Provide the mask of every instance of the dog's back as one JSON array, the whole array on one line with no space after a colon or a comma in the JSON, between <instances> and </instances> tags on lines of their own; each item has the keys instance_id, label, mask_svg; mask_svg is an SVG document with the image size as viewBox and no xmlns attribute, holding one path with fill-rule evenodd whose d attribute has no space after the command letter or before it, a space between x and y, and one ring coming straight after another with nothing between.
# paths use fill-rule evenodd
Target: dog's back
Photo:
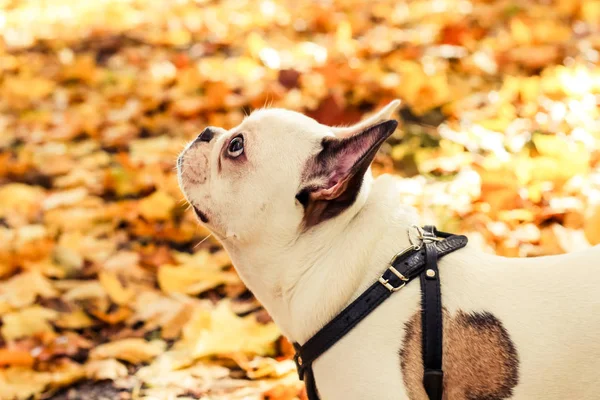
<instances>
[{"instance_id":1,"label":"dog's back","mask_svg":"<svg viewBox=\"0 0 600 400\"><path fill-rule=\"evenodd\" d=\"M515 399L597 399L600 389L600 297L597 290L600 285L600 246L563 255L531 258L512 258L477 256L469 253L452 255L442 262L443 304L452 318L449 322L461 317L463 322L470 319L473 324L462 336L463 343L452 343L461 338L449 334L447 345L452 355L452 347L458 347L470 353L471 361L463 358L461 376L465 376L464 369L481 370L475 375L482 381L494 374L508 386L516 378L513 393ZM480 345L495 343L496 349L485 351Z\"/></svg>"}]
</instances>

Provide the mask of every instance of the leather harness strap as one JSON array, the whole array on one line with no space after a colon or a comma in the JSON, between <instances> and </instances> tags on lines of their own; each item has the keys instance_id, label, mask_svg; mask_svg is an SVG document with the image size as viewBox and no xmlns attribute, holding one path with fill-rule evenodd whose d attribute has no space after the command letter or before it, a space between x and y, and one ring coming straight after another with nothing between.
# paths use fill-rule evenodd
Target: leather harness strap
<instances>
[{"instance_id":1,"label":"leather harness strap","mask_svg":"<svg viewBox=\"0 0 600 400\"><path fill-rule=\"evenodd\" d=\"M435 226L424 226L423 240L426 253L426 265L425 270L420 276L422 299L422 346L424 373L423 383L430 400L441 400L443 388L442 351L442 336L443 328L442 321L441 290L437 260L438 256L435 246L436 237Z\"/></svg>"},{"instance_id":2,"label":"leather harness strap","mask_svg":"<svg viewBox=\"0 0 600 400\"><path fill-rule=\"evenodd\" d=\"M423 383L431 400L441 400L443 377L441 368L442 352L442 321L440 287L437 259L467 245L467 237L439 232L434 227L428 226L420 230L422 244L412 246L396 255L388 268L377 281L303 345L295 344L296 354L294 358L300 378L305 381L308 400L318 400L319 398L311 364L393 293L399 290L420 274L422 288L423 360L425 371Z\"/></svg>"}]
</instances>

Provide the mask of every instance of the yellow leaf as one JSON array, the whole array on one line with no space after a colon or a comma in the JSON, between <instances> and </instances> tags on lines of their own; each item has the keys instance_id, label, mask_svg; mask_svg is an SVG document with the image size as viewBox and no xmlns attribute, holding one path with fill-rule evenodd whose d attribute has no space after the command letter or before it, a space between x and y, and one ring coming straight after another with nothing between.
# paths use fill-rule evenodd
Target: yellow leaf
<instances>
[{"instance_id":1,"label":"yellow leaf","mask_svg":"<svg viewBox=\"0 0 600 400\"><path fill-rule=\"evenodd\" d=\"M185 304L186 298L182 301L166 296L161 292L148 290L140 293L134 300L132 307L135 312L131 319L135 321L144 321L148 325L155 327L163 326L168 324L170 320L180 313Z\"/></svg>"},{"instance_id":2,"label":"yellow leaf","mask_svg":"<svg viewBox=\"0 0 600 400\"><path fill-rule=\"evenodd\" d=\"M189 349L193 356L197 358L219 354L240 352L261 355L268 355L273 349L273 343L280 336L280 332L274 323L260 324L253 315L245 317L239 317L232 312L228 300L220 302L213 311L197 310L192 318L183 329L181 341L175 344L175 349Z\"/></svg>"},{"instance_id":3,"label":"yellow leaf","mask_svg":"<svg viewBox=\"0 0 600 400\"><path fill-rule=\"evenodd\" d=\"M104 263L116 250L116 242L110 238L100 238L93 235L87 234L80 232L68 232L61 235L55 252L55 256L60 259L62 264L72 268L81 268L84 260L89 260L98 263ZM63 251L67 254L62 254Z\"/></svg>"},{"instance_id":4,"label":"yellow leaf","mask_svg":"<svg viewBox=\"0 0 600 400\"><path fill-rule=\"evenodd\" d=\"M527 209L513 209L511 210L506 210L498 212L498 219L501 221L515 221L532 222L534 219L534 215L532 211Z\"/></svg>"},{"instance_id":5,"label":"yellow leaf","mask_svg":"<svg viewBox=\"0 0 600 400\"><path fill-rule=\"evenodd\" d=\"M596 0L590 1L583 1L581 4L581 9L580 13L584 20L591 24L597 24L600 19L600 1Z\"/></svg>"},{"instance_id":6,"label":"yellow leaf","mask_svg":"<svg viewBox=\"0 0 600 400\"><path fill-rule=\"evenodd\" d=\"M202 362L189 366L189 362L183 365L181 361L186 355L182 353L170 352L168 356L166 354L159 357L161 363L155 362L149 366L143 367L136 373L136 377L140 379L149 386L159 389L166 388L184 388L190 390L194 390L216 380L224 379L229 377L231 372L228 368L218 365ZM152 398L168 399L176 396L166 396L162 394Z\"/></svg>"},{"instance_id":7,"label":"yellow leaf","mask_svg":"<svg viewBox=\"0 0 600 400\"><path fill-rule=\"evenodd\" d=\"M5 282L0 284L0 300L5 301L15 308L21 308L33 304L38 296L43 298L56 297L60 294L54 288L52 282L36 271L32 271L19 274Z\"/></svg>"},{"instance_id":8,"label":"yellow leaf","mask_svg":"<svg viewBox=\"0 0 600 400\"><path fill-rule=\"evenodd\" d=\"M93 360L86 363L84 367L86 376L90 379L97 380L102 380L107 379L114 380L128 375L127 367L115 359L104 359L102 360Z\"/></svg>"},{"instance_id":9,"label":"yellow leaf","mask_svg":"<svg viewBox=\"0 0 600 400\"><path fill-rule=\"evenodd\" d=\"M531 166L532 164L531 175L533 181L551 181L560 184L564 183L575 175L584 174L589 171L589 156L583 153L570 153L566 150L565 153L570 154L572 158L566 159L567 158L536 157L531 159Z\"/></svg>"},{"instance_id":10,"label":"yellow leaf","mask_svg":"<svg viewBox=\"0 0 600 400\"><path fill-rule=\"evenodd\" d=\"M176 204L175 200L167 193L160 191L156 191L151 195L139 201L139 211L142 216L149 221L160 220L165 220L171 218L171 213Z\"/></svg>"},{"instance_id":11,"label":"yellow leaf","mask_svg":"<svg viewBox=\"0 0 600 400\"><path fill-rule=\"evenodd\" d=\"M163 352L166 348L166 342L159 340L154 340L149 342L140 338L128 338L107 343L96 347L90 353L90 359L94 360L115 358L115 359L127 361L134 364L150 361Z\"/></svg>"},{"instance_id":12,"label":"yellow leaf","mask_svg":"<svg viewBox=\"0 0 600 400\"><path fill-rule=\"evenodd\" d=\"M129 303L132 299L136 292L131 288L125 288L121 283L117 276L113 272L107 271L101 271L99 274L99 279L100 283L108 295L114 303L121 305L125 305Z\"/></svg>"},{"instance_id":13,"label":"yellow leaf","mask_svg":"<svg viewBox=\"0 0 600 400\"><path fill-rule=\"evenodd\" d=\"M42 202L42 206L45 211L57 208L76 205L81 202L86 198L88 194L88 190L84 188L75 188L77 189L68 190L54 193L49 196Z\"/></svg>"},{"instance_id":14,"label":"yellow leaf","mask_svg":"<svg viewBox=\"0 0 600 400\"><path fill-rule=\"evenodd\" d=\"M177 266L169 265L164 265L159 268L158 273L158 283L162 290L167 293L173 293L198 294L223 284L235 284L240 282L239 278L235 272L231 271L223 271L222 268L229 264L229 260L224 252L211 254L207 251L201 251L192 256L180 254L176 257L179 261L183 261L184 265Z\"/></svg>"},{"instance_id":15,"label":"yellow leaf","mask_svg":"<svg viewBox=\"0 0 600 400\"><path fill-rule=\"evenodd\" d=\"M600 207L596 207L590 214L588 218L585 219L584 226L584 232L586 237L591 244L594 245L600 244Z\"/></svg>"},{"instance_id":16,"label":"yellow leaf","mask_svg":"<svg viewBox=\"0 0 600 400\"><path fill-rule=\"evenodd\" d=\"M68 313L61 313L59 317L54 321L54 324L59 327L65 329L80 329L93 326L96 324L83 310L78 310Z\"/></svg>"},{"instance_id":17,"label":"yellow leaf","mask_svg":"<svg viewBox=\"0 0 600 400\"><path fill-rule=\"evenodd\" d=\"M520 18L513 18L510 22L510 29L513 37L515 41L519 44L530 44L532 40L533 34L531 30L531 24L524 20Z\"/></svg>"},{"instance_id":18,"label":"yellow leaf","mask_svg":"<svg viewBox=\"0 0 600 400\"><path fill-rule=\"evenodd\" d=\"M34 261L30 261L24 260L23 264L23 268L27 270L38 272L45 276L49 277L58 278L64 278L66 274L65 269L54 260L52 258L50 254L46 258L39 260Z\"/></svg>"},{"instance_id":19,"label":"yellow leaf","mask_svg":"<svg viewBox=\"0 0 600 400\"><path fill-rule=\"evenodd\" d=\"M18 183L10 183L0 187L0 217L6 217L11 213L27 216L34 214L41 206L41 202L44 195L42 190L37 187L27 185Z\"/></svg>"},{"instance_id":20,"label":"yellow leaf","mask_svg":"<svg viewBox=\"0 0 600 400\"><path fill-rule=\"evenodd\" d=\"M62 70L62 76L63 80L84 81L82 82L91 83L96 75L96 64L93 56L89 54L77 55L73 61L73 62L65 65Z\"/></svg>"},{"instance_id":21,"label":"yellow leaf","mask_svg":"<svg viewBox=\"0 0 600 400\"><path fill-rule=\"evenodd\" d=\"M561 183L578 174L584 174L588 172L590 168L590 153L586 148L584 144L580 142L573 142L559 136L537 134L533 136L532 140L541 156L532 158L529 160L531 167L531 173L532 179L542 181L546 180Z\"/></svg>"},{"instance_id":22,"label":"yellow leaf","mask_svg":"<svg viewBox=\"0 0 600 400\"><path fill-rule=\"evenodd\" d=\"M42 77L29 77L24 74L20 76L13 76L3 82L3 96L10 97L14 97L18 99L35 100L40 100L52 93L57 84L53 81Z\"/></svg>"},{"instance_id":23,"label":"yellow leaf","mask_svg":"<svg viewBox=\"0 0 600 400\"><path fill-rule=\"evenodd\" d=\"M442 71L437 71L430 75L426 74L422 65L413 61L402 60L393 65L394 70L398 72L402 77L401 84L397 86L397 95L405 100L416 114L421 115L432 109L449 101L451 97L450 87L448 82L447 75Z\"/></svg>"},{"instance_id":24,"label":"yellow leaf","mask_svg":"<svg viewBox=\"0 0 600 400\"><path fill-rule=\"evenodd\" d=\"M194 308L192 304L188 303L183 305L180 309L178 313L173 316L169 321L162 326L161 334L164 339L173 339L178 337L184 325L189 321L193 314Z\"/></svg>"},{"instance_id":25,"label":"yellow leaf","mask_svg":"<svg viewBox=\"0 0 600 400\"><path fill-rule=\"evenodd\" d=\"M564 253L566 249L563 249L559 240L552 226L550 227L546 227L541 229L541 233L539 242L539 254L535 255L554 255Z\"/></svg>"},{"instance_id":26,"label":"yellow leaf","mask_svg":"<svg viewBox=\"0 0 600 400\"><path fill-rule=\"evenodd\" d=\"M63 299L70 301L78 300L91 299L100 299L105 298L107 294L103 287L99 282L95 281L74 281L70 283L67 293L63 294Z\"/></svg>"},{"instance_id":27,"label":"yellow leaf","mask_svg":"<svg viewBox=\"0 0 600 400\"><path fill-rule=\"evenodd\" d=\"M196 309L192 318L183 328L182 339L174 345L172 349L159 356L150 365L139 370L137 375L146 382L151 381L156 382L161 381L161 377L172 376L176 370L189 366L197 359L204 357L221 355L233 353L241 353L251 355L267 355L273 352L275 342L281 335L274 323L260 324L254 316L240 317L233 313L228 300L223 300L212 310Z\"/></svg>"},{"instance_id":28,"label":"yellow leaf","mask_svg":"<svg viewBox=\"0 0 600 400\"><path fill-rule=\"evenodd\" d=\"M6 369L0 369L0 393L2 393L2 398L11 399L27 399L42 392L47 387L49 380L46 374L41 374L31 369L23 367L13 367Z\"/></svg>"},{"instance_id":29,"label":"yellow leaf","mask_svg":"<svg viewBox=\"0 0 600 400\"><path fill-rule=\"evenodd\" d=\"M47 321L56 319L58 315L56 311L38 306L33 306L17 311L8 313L3 316L3 324L0 331L4 339L8 341L45 332L54 333L52 326Z\"/></svg>"},{"instance_id":30,"label":"yellow leaf","mask_svg":"<svg viewBox=\"0 0 600 400\"><path fill-rule=\"evenodd\" d=\"M5 369L0 369L0 393L3 399L20 400L24 400L42 393L46 388L50 386L55 388L68 385L84 377L84 372L82 366L74 362L68 361L64 361L59 363L53 363L50 371L46 372L38 372L28 368L20 367L12 367Z\"/></svg>"},{"instance_id":31,"label":"yellow leaf","mask_svg":"<svg viewBox=\"0 0 600 400\"><path fill-rule=\"evenodd\" d=\"M259 379L280 377L292 372L296 369L294 361L290 359L279 361L272 358L256 356L251 358L246 355L238 353L231 356L231 357L246 373L250 379Z\"/></svg>"},{"instance_id":32,"label":"yellow leaf","mask_svg":"<svg viewBox=\"0 0 600 400\"><path fill-rule=\"evenodd\" d=\"M160 267L158 273L158 281L162 290L167 293L173 293L198 294L223 284L231 284L238 283L239 279L234 272L230 272L217 270L213 270L199 266L186 265L182 266L172 266L166 265Z\"/></svg>"},{"instance_id":33,"label":"yellow leaf","mask_svg":"<svg viewBox=\"0 0 600 400\"><path fill-rule=\"evenodd\" d=\"M9 303L3 300L0 300L0 316L4 315L4 314L8 313L13 310Z\"/></svg>"}]
</instances>

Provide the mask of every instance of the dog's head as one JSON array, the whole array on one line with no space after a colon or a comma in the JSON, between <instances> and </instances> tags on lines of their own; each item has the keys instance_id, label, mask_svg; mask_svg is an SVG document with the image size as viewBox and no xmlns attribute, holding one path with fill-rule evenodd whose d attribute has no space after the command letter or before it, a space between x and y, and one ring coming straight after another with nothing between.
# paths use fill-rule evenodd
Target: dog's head
<instances>
[{"instance_id":1,"label":"dog's head","mask_svg":"<svg viewBox=\"0 0 600 400\"><path fill-rule=\"evenodd\" d=\"M180 155L177 163L180 185L187 199L194 209L199 219L219 238L246 244L265 239L289 242L313 229L317 229L327 221L343 214L348 209L364 200L367 191L365 182L371 179L370 165L379 147L395 130L398 123L390 118L401 102L395 100L366 120L349 127L329 127L299 113L281 109L262 109L254 112L239 125L229 130L217 127L207 127Z\"/></svg>"}]
</instances>

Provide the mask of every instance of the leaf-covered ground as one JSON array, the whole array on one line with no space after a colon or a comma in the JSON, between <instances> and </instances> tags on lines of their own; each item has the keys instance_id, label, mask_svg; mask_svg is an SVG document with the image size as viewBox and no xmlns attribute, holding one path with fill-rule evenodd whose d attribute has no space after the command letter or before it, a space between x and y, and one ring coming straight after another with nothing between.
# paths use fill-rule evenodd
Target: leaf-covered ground
<instances>
[{"instance_id":1,"label":"leaf-covered ground","mask_svg":"<svg viewBox=\"0 0 600 400\"><path fill-rule=\"evenodd\" d=\"M327 124L349 124L394 98L402 98L401 126L379 154L374 171L396 173L403 195L397 201L416 206L427 220L447 230L469 234L472 242L488 251L509 256L531 256L560 253L600 243L600 1L460 0L403 1L226 1L0 0L0 374L0 399L165 399L184 398L289 400L303 397L302 386L295 376L290 346L238 278L225 254L197 223L182 200L173 169L176 153L207 124L232 127L253 109L266 104L300 110Z\"/></svg>"}]
</instances>

